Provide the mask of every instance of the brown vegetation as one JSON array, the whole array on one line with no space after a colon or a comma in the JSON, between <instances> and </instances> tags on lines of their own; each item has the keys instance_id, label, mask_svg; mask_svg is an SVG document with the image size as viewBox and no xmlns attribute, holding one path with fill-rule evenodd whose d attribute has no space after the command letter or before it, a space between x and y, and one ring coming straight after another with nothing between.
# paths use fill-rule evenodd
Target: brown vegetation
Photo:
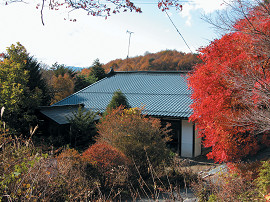
<instances>
[{"instance_id":1,"label":"brown vegetation","mask_svg":"<svg viewBox=\"0 0 270 202\"><path fill-rule=\"evenodd\" d=\"M173 71L186 70L184 71L192 70L194 65L200 63L202 59L199 59L197 54L195 54L179 52L175 50L164 50L166 51L161 51L157 53L147 53L143 56L139 56L122 60L123 59L118 59L111 61L103 66L107 73L110 69L110 67L117 71L132 71L139 70L144 71L148 70L152 71L156 70L163 71Z\"/></svg>"}]
</instances>

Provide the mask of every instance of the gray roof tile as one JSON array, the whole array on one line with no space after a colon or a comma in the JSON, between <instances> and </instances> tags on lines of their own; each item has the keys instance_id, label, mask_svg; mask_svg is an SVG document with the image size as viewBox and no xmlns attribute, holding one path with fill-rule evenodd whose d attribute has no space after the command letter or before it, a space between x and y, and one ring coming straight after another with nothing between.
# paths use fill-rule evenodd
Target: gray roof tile
<instances>
[{"instance_id":1,"label":"gray roof tile","mask_svg":"<svg viewBox=\"0 0 270 202\"><path fill-rule=\"evenodd\" d=\"M117 90L121 90L125 95L131 107L140 107L144 106L144 113L154 116L164 116L188 118L193 113L189 106L192 102L190 96L192 91L188 89L186 78L186 74L179 72L116 72L116 74L110 77L105 78L56 103L52 106L71 105L83 103L86 109L90 109L96 111L104 112L112 97L114 92Z\"/></svg>"}]
</instances>

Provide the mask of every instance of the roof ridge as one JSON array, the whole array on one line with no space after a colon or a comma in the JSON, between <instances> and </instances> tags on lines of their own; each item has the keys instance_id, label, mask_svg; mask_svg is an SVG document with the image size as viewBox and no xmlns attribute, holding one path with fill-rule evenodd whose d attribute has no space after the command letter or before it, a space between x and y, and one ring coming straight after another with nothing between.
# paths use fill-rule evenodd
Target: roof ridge
<instances>
[{"instance_id":1,"label":"roof ridge","mask_svg":"<svg viewBox=\"0 0 270 202\"><path fill-rule=\"evenodd\" d=\"M191 95L191 93L180 93L182 94L176 93L166 93L168 94L164 93L147 93L143 92L133 93L127 93L122 91L122 93L127 94L136 94L151 95ZM83 93L93 93L108 94L112 94L115 92L110 92L106 91L106 92L88 91L90 92L80 92Z\"/></svg>"},{"instance_id":2,"label":"roof ridge","mask_svg":"<svg viewBox=\"0 0 270 202\"><path fill-rule=\"evenodd\" d=\"M154 71L148 70L150 71L136 70L134 71L114 71L114 74L130 73L171 73L169 74L173 73L177 74L181 73L182 74L186 74L192 71L187 70L171 71L157 71L159 70Z\"/></svg>"},{"instance_id":3,"label":"roof ridge","mask_svg":"<svg viewBox=\"0 0 270 202\"><path fill-rule=\"evenodd\" d=\"M44 106L40 106L37 108L41 110L44 109L59 108L68 107L74 107L83 106L84 108L85 104L83 103L79 103L77 104L72 104L58 105Z\"/></svg>"}]
</instances>

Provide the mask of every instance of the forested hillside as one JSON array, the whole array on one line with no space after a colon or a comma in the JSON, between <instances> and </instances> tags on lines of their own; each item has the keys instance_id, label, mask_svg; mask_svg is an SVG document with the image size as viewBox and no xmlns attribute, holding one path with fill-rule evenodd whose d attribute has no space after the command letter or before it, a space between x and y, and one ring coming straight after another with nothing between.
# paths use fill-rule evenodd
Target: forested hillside
<instances>
[{"instance_id":1,"label":"forested hillside","mask_svg":"<svg viewBox=\"0 0 270 202\"><path fill-rule=\"evenodd\" d=\"M147 53L143 56L139 56L131 58L125 59L117 59L112 61L108 63L103 66L107 73L108 70L109 72L110 67L112 67L117 71L126 71L143 70L141 71L149 70L172 71L187 70L191 70L194 65L201 62L201 60L197 57L198 55L196 54L179 52L175 50L164 50L166 51L161 51L157 53Z\"/></svg>"}]
</instances>

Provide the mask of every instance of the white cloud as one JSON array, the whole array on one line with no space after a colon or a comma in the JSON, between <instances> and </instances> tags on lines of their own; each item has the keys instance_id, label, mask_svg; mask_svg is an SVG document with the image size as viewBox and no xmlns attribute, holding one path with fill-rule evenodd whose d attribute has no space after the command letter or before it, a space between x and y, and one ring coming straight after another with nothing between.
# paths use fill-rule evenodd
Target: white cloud
<instances>
[{"instance_id":1,"label":"white cloud","mask_svg":"<svg viewBox=\"0 0 270 202\"><path fill-rule=\"evenodd\" d=\"M214 12L218 10L221 10L225 8L224 0L193 0L192 2L188 2L184 4L183 5L183 9L181 13L179 14L183 17L186 18L186 25L190 26L192 25L191 20L192 20L192 16L191 12L195 11L197 12L201 12L207 14Z\"/></svg>"},{"instance_id":2,"label":"white cloud","mask_svg":"<svg viewBox=\"0 0 270 202\"><path fill-rule=\"evenodd\" d=\"M225 8L224 0L194 0L193 3L194 1L193 5L194 4L196 9L202 9L206 14L209 13L213 12L217 10L221 10Z\"/></svg>"},{"instance_id":3,"label":"white cloud","mask_svg":"<svg viewBox=\"0 0 270 202\"><path fill-rule=\"evenodd\" d=\"M185 22L187 26L191 26L191 14L190 12L195 9L195 6L194 5L186 4L185 3L184 7L183 11L182 9L181 16L187 19L186 20Z\"/></svg>"}]
</instances>

